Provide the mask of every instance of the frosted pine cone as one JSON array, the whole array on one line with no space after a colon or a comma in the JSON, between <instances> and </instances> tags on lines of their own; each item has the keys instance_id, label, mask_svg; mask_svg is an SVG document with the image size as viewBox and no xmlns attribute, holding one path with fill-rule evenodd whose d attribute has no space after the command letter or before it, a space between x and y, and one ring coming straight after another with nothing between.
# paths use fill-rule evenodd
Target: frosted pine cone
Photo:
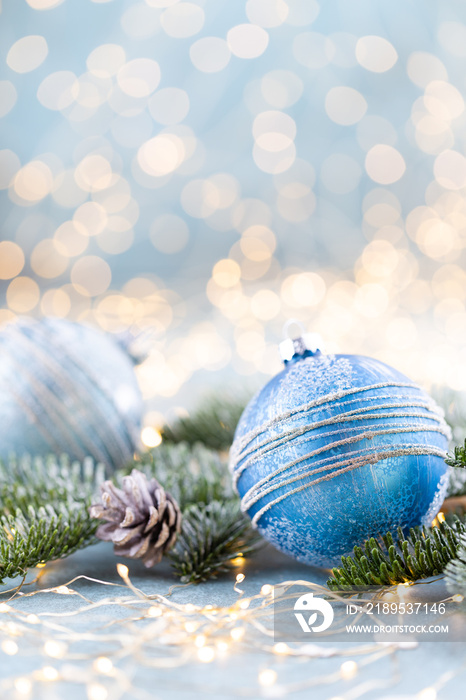
<instances>
[{"instance_id":1,"label":"frosted pine cone","mask_svg":"<svg viewBox=\"0 0 466 700\"><path fill-rule=\"evenodd\" d=\"M104 482L101 487L101 504L92 505L89 512L91 517L109 521L98 527L97 535L101 540L113 542L115 554L131 558L141 558L147 568L159 562L163 554L172 547L181 528L181 512L179 506L170 494L166 493L156 479L149 480L141 471L133 470L131 475L123 478L123 489L118 488L110 481Z\"/></svg>"}]
</instances>

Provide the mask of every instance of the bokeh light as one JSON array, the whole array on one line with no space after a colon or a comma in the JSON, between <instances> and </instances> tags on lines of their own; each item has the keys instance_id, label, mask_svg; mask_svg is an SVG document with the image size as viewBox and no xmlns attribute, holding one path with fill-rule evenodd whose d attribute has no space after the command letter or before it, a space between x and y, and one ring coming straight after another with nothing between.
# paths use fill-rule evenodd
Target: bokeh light
<instances>
[{"instance_id":1,"label":"bokeh light","mask_svg":"<svg viewBox=\"0 0 466 700\"><path fill-rule=\"evenodd\" d=\"M466 348L466 160L464 78L466 25L455 3L448 1L438 7L435 20L418 5L395 0L385 7L363 0L355 6L312 0L215 0L128 0L123 4L104 0L28 0L23 4L3 3L1 33L3 50L0 80L0 116L4 136L0 153L0 196L3 214L0 247L0 324L13 322L18 315L55 316L93 324L108 332L143 333L148 355L137 371L147 407L143 440L154 445L165 411L189 409L203 393L220 385L255 387L281 368L276 349L285 321L293 317L324 337L328 351L374 355L429 386L435 383L466 390L466 372L459 370ZM66 20L74 35L65 42L57 27Z\"/></svg>"}]
</instances>

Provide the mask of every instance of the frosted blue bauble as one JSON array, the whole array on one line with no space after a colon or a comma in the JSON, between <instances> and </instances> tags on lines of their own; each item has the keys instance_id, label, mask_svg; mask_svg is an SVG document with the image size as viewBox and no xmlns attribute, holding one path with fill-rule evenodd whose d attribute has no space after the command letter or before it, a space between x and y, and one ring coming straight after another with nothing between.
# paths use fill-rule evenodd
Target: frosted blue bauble
<instances>
[{"instance_id":1,"label":"frosted blue bauble","mask_svg":"<svg viewBox=\"0 0 466 700\"><path fill-rule=\"evenodd\" d=\"M441 411L427 394L401 373L381 362L367 357L347 355L327 355L306 351L287 362L284 370L269 382L249 403L238 425L231 453L230 464L243 507L263 536L277 548L303 562L326 567L338 564L342 555L350 554L354 546L371 536L379 536L400 526L406 531L413 526L431 523L444 499L448 478L444 457L450 433Z\"/></svg>"},{"instance_id":2,"label":"frosted blue bauble","mask_svg":"<svg viewBox=\"0 0 466 700\"><path fill-rule=\"evenodd\" d=\"M0 457L5 458L12 454L67 454L73 459L83 460L88 455L112 469L125 465L132 458L139 439L142 414L142 399L137 383L132 360L124 349L109 336L89 327L60 319L46 319L41 321L23 320L6 326L0 333Z\"/></svg>"}]
</instances>

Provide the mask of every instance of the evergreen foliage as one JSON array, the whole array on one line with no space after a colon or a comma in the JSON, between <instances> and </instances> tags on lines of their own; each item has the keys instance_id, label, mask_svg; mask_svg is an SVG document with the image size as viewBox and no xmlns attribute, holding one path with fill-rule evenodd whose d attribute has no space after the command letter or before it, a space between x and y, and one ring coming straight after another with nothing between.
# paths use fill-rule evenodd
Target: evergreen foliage
<instances>
[{"instance_id":1,"label":"evergreen foliage","mask_svg":"<svg viewBox=\"0 0 466 700\"><path fill-rule=\"evenodd\" d=\"M64 457L61 461L51 457L45 460L37 459L11 460L7 463L0 463L0 584L6 579L25 575L28 569L48 561L65 557L79 549L95 542L96 521L89 518L87 510L104 476L103 469L88 461L84 464L70 464Z\"/></svg>"},{"instance_id":2,"label":"evergreen foliage","mask_svg":"<svg viewBox=\"0 0 466 700\"><path fill-rule=\"evenodd\" d=\"M459 469L466 469L466 438L463 446L458 446L454 447L454 453L448 455L445 461L450 466Z\"/></svg>"},{"instance_id":3,"label":"evergreen foliage","mask_svg":"<svg viewBox=\"0 0 466 700\"><path fill-rule=\"evenodd\" d=\"M445 418L452 431L452 446L459 445L463 442L466 431L466 392L457 391L444 387L435 387L433 396L442 407L445 413ZM450 474L447 496L457 496L466 495L466 471L463 469L451 469ZM451 459L450 455L447 460L447 464L454 466L465 466L451 463Z\"/></svg>"},{"instance_id":4,"label":"evergreen foliage","mask_svg":"<svg viewBox=\"0 0 466 700\"><path fill-rule=\"evenodd\" d=\"M89 505L99 500L99 486L105 480L104 468L93 464L90 460L82 464L71 464L64 458L49 457L45 460L35 459L10 460L7 464L0 464L0 584L6 579L25 575L28 569L51 560L62 558L97 541L95 534L99 522L89 517ZM123 477L136 467L150 478L154 476L179 504L183 514L182 529L170 558L175 573L185 582L199 582L222 573L233 566L232 561L241 555L245 556L256 547L260 538L252 529L249 521L240 511L239 500L233 491L225 456L198 443L192 447L186 443L162 445L137 457L135 461L112 476L116 484L121 486Z\"/></svg>"},{"instance_id":5,"label":"evergreen foliage","mask_svg":"<svg viewBox=\"0 0 466 700\"><path fill-rule=\"evenodd\" d=\"M183 512L188 506L195 504L207 504L214 500L230 500L235 498L232 486L226 458L216 451L206 448L201 443L191 446L187 443L173 444L166 444L162 445L139 456L127 469L125 473L130 473L133 468L139 469L149 478L155 478L162 484L163 488L173 496Z\"/></svg>"},{"instance_id":6,"label":"evergreen foliage","mask_svg":"<svg viewBox=\"0 0 466 700\"><path fill-rule=\"evenodd\" d=\"M175 443L185 442L191 445L200 443L207 447L217 450L228 450L232 443L236 427L247 403L247 399L235 398L223 398L214 395L205 400L192 415L180 418L172 425L165 425L162 432L163 438L166 442Z\"/></svg>"},{"instance_id":7,"label":"evergreen foliage","mask_svg":"<svg viewBox=\"0 0 466 700\"><path fill-rule=\"evenodd\" d=\"M459 590L466 594L466 533L461 533L459 540L459 549L458 547L456 558L449 562L445 568L446 582L449 589L453 593L458 593Z\"/></svg>"},{"instance_id":8,"label":"evergreen foliage","mask_svg":"<svg viewBox=\"0 0 466 700\"><path fill-rule=\"evenodd\" d=\"M174 548L168 555L174 571L184 582L200 582L216 576L232 567L239 556L246 556L258 547L260 538L241 511L238 497L234 494L224 452L230 445L245 402L212 398L189 418L180 419L176 425L164 428L164 441L162 445L139 456L126 468L113 475L114 482L121 484L123 476L135 468L156 479L178 502L183 514L182 530ZM5 464L0 463L0 584L4 579L23 575L37 564L64 557L94 542L98 522L88 516L89 505L98 499L99 486L105 478L104 469L87 460L84 464L71 464L65 459L50 458L11 460ZM354 555L342 558L342 566L335 568L327 585L334 590L352 586L387 585L416 580L445 572L451 585L458 583L466 590L466 527L457 517L450 525L444 522L432 528L413 528L406 537L399 528L397 543L389 533L379 540L371 538L361 547L354 547ZM460 469L466 469L466 440L463 446L456 446L446 463Z\"/></svg>"},{"instance_id":9,"label":"evergreen foliage","mask_svg":"<svg viewBox=\"0 0 466 700\"><path fill-rule=\"evenodd\" d=\"M184 512L182 531L173 550L168 555L177 574L183 583L196 583L207 580L229 570L234 564L235 559L246 556L256 549L260 541L260 537L252 529L249 522L241 512L238 500L228 501L212 501L208 504L190 505Z\"/></svg>"},{"instance_id":10,"label":"evergreen foliage","mask_svg":"<svg viewBox=\"0 0 466 700\"><path fill-rule=\"evenodd\" d=\"M448 563L456 557L462 537L466 537L466 525L455 517L450 525L444 522L430 528L418 527L410 529L410 535L405 537L400 527L397 532L398 538L396 545L389 532L382 539L386 551L374 537L367 540L363 548L355 546L353 556L342 557L342 567L332 569L333 577L326 582L331 590L342 590L354 586L376 586L389 585L422 579L442 573Z\"/></svg>"}]
</instances>

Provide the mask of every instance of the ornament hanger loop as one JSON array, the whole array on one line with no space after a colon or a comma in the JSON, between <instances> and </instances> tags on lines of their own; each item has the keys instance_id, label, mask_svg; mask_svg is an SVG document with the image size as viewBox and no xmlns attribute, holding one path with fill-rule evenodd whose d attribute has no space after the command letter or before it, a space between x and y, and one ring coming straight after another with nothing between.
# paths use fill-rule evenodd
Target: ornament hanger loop
<instances>
[{"instance_id":1,"label":"ornament hanger loop","mask_svg":"<svg viewBox=\"0 0 466 700\"><path fill-rule=\"evenodd\" d=\"M294 359L311 356L321 352L322 340L318 334L306 333L305 328L301 321L294 319L289 319L284 325L283 330L284 340L280 343L279 348L281 358L286 363ZM290 330L293 326L297 326L299 330L299 336L290 337Z\"/></svg>"},{"instance_id":2,"label":"ornament hanger loop","mask_svg":"<svg viewBox=\"0 0 466 700\"><path fill-rule=\"evenodd\" d=\"M292 318L287 320L284 324L283 329L283 339L286 340L291 338L292 339L303 337L306 333L304 325L301 321L297 319ZM294 326L298 327L299 331L298 335L294 335L290 333L290 329Z\"/></svg>"}]
</instances>

